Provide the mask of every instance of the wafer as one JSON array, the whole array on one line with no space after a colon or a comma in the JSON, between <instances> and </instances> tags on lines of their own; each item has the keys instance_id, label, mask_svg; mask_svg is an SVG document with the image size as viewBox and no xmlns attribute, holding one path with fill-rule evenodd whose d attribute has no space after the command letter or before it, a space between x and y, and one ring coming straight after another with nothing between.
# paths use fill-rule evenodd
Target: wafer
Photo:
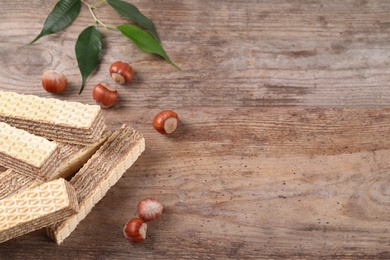
<instances>
[{"instance_id":1,"label":"wafer","mask_svg":"<svg viewBox=\"0 0 390 260\"><path fill-rule=\"evenodd\" d=\"M111 186L112 186L120 179L123 174L137 159L145 149L145 139L137 132L124 124L121 128L114 132L109 138L99 149L70 181L76 191L80 209L79 213L59 223L47 228L48 235L58 244L62 243L64 239L68 237L75 229L80 221L82 221L92 209L104 196Z\"/></svg>"},{"instance_id":2,"label":"wafer","mask_svg":"<svg viewBox=\"0 0 390 260\"><path fill-rule=\"evenodd\" d=\"M100 147L107 139L111 135L111 131L106 131L103 135L98 141L93 144L85 146L86 145L80 145L65 143L58 143L59 149L59 154L57 159L60 163L53 173L49 176L47 176L47 180L51 180L59 178L67 178L72 175L76 173L88 160Z\"/></svg>"},{"instance_id":3,"label":"wafer","mask_svg":"<svg viewBox=\"0 0 390 260\"><path fill-rule=\"evenodd\" d=\"M42 137L35 135L23 130L11 126L4 122L0 122L0 165L10 169L12 169L22 173L26 173L32 176L37 176L43 178L47 178L54 170L58 164L57 158L58 154L58 145L54 142L52 142Z\"/></svg>"},{"instance_id":4,"label":"wafer","mask_svg":"<svg viewBox=\"0 0 390 260\"><path fill-rule=\"evenodd\" d=\"M52 225L57 222L61 221L78 212L77 198L73 187L65 179L59 179L43 184L33 188L25 190L7 198L0 200L0 243L30 232Z\"/></svg>"},{"instance_id":5,"label":"wafer","mask_svg":"<svg viewBox=\"0 0 390 260\"><path fill-rule=\"evenodd\" d=\"M85 145L92 144L98 141L106 127L100 106L83 104L78 102L62 101L58 99L50 98L44 98L32 95L19 94L12 92L0 91L0 120L18 128L23 129L37 135L42 136L50 140L55 140L68 143L84 144Z\"/></svg>"},{"instance_id":6,"label":"wafer","mask_svg":"<svg viewBox=\"0 0 390 260\"><path fill-rule=\"evenodd\" d=\"M23 174L10 169L9 169L1 173L0 174L0 200L12 195L23 190L37 186L44 183L44 180L39 178L34 177L28 174Z\"/></svg>"}]
</instances>

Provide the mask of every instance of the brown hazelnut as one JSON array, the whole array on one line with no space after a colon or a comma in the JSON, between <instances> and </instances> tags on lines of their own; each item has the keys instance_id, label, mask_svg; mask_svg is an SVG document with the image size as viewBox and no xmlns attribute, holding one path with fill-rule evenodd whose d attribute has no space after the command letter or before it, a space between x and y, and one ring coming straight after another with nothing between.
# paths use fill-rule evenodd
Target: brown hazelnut
<instances>
[{"instance_id":1,"label":"brown hazelnut","mask_svg":"<svg viewBox=\"0 0 390 260\"><path fill-rule=\"evenodd\" d=\"M171 110L164 110L157 114L154 119L153 124L155 129L159 132L163 134L169 134L173 132L177 129L179 123L179 119L177 114Z\"/></svg>"},{"instance_id":2,"label":"brown hazelnut","mask_svg":"<svg viewBox=\"0 0 390 260\"><path fill-rule=\"evenodd\" d=\"M118 92L108 84L106 83L100 83L95 86L95 87L92 94L94 100L103 108L108 108L114 105L116 102L118 98Z\"/></svg>"},{"instance_id":3,"label":"brown hazelnut","mask_svg":"<svg viewBox=\"0 0 390 260\"><path fill-rule=\"evenodd\" d=\"M115 62L111 65L109 70L111 78L116 82L119 84L123 84L131 81L133 77L134 73L134 72L131 66L127 63L119 61L118 61L116 62Z\"/></svg>"},{"instance_id":4,"label":"brown hazelnut","mask_svg":"<svg viewBox=\"0 0 390 260\"><path fill-rule=\"evenodd\" d=\"M42 85L44 89L48 92L53 93L59 93L64 91L67 85L67 80L63 73L57 71L51 70L47 70L42 76Z\"/></svg>"}]
</instances>

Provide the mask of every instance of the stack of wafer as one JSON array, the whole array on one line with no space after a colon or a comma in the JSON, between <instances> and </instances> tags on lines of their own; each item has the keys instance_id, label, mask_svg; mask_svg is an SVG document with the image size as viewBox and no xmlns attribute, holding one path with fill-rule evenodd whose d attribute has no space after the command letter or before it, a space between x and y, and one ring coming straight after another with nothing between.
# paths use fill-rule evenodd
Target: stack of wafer
<instances>
[{"instance_id":1,"label":"stack of wafer","mask_svg":"<svg viewBox=\"0 0 390 260\"><path fill-rule=\"evenodd\" d=\"M80 212L64 221L54 225L47 230L49 236L59 244L70 234L92 209L96 203L100 201L105 195L111 186L115 184L129 167L133 164L145 149L145 142L142 136L128 126L123 125L120 129L114 132L109 138L70 181L76 191L79 205L80 205Z\"/></svg>"},{"instance_id":2,"label":"stack of wafer","mask_svg":"<svg viewBox=\"0 0 390 260\"><path fill-rule=\"evenodd\" d=\"M75 229L78 224L136 160L145 149L145 142L143 137L133 129L125 125L113 132L107 131L100 107L33 96L0 91L0 160L0 242L47 226L48 235L59 245ZM77 171L79 172L69 181L65 180Z\"/></svg>"}]
</instances>

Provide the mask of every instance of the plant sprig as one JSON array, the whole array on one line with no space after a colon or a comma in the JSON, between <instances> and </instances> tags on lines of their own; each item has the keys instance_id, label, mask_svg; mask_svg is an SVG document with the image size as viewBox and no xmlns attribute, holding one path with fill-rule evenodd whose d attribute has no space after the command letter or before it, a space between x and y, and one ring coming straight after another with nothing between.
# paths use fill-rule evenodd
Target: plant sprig
<instances>
[{"instance_id":1,"label":"plant sprig","mask_svg":"<svg viewBox=\"0 0 390 260\"><path fill-rule=\"evenodd\" d=\"M75 45L75 51L79 69L82 77L82 82L79 94L81 94L88 78L95 69L98 63L102 47L102 42L101 33L98 27L99 25L107 29L113 29L117 30L126 38L132 41L143 52L155 54L163 58L175 67L180 69L177 65L172 62L162 46L160 38L152 21L142 14L137 7L127 2L120 0L101 0L93 4L89 4L83 0L59 0L55 6L47 17L43 27L39 35L28 44L34 43L42 37L62 31L72 24L79 14L81 9L81 5L85 4L88 8L94 20L94 25L89 26L80 33ZM136 26L129 24L123 24L115 26L108 25L102 22L95 14L94 9L105 3L106 3L114 9L119 15L135 24Z\"/></svg>"}]
</instances>

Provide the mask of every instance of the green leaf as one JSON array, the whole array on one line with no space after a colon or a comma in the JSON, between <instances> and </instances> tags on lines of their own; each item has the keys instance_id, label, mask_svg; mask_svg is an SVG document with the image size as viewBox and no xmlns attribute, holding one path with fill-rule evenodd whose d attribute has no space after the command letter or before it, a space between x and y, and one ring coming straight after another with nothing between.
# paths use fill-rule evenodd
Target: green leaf
<instances>
[{"instance_id":1,"label":"green leaf","mask_svg":"<svg viewBox=\"0 0 390 260\"><path fill-rule=\"evenodd\" d=\"M46 35L53 34L63 30L71 24L77 17L80 12L81 6L81 0L59 0L50 14L49 14L39 35L32 41L29 44L33 43L42 37Z\"/></svg>"},{"instance_id":2,"label":"green leaf","mask_svg":"<svg viewBox=\"0 0 390 260\"><path fill-rule=\"evenodd\" d=\"M82 77L82 85L79 94L81 94L85 85L87 79L96 67L98 63L101 50L102 46L102 40L100 31L98 30L96 26L90 26L83 30L80 34L76 42L75 51L79 69L81 73Z\"/></svg>"},{"instance_id":3,"label":"green leaf","mask_svg":"<svg viewBox=\"0 0 390 260\"><path fill-rule=\"evenodd\" d=\"M161 42L161 41L156 30L154 25L153 22L146 17L140 12L138 8L131 4L127 2L125 2L121 0L107 0L107 3L116 10L116 12L125 18L136 23L138 25L148 30L155 39L159 42Z\"/></svg>"},{"instance_id":4,"label":"green leaf","mask_svg":"<svg viewBox=\"0 0 390 260\"><path fill-rule=\"evenodd\" d=\"M134 42L138 48L147 53L157 54L165 59L176 68L180 69L179 67L172 62L159 42L158 42L149 34L136 26L125 24L126 25L121 25L117 26L117 29L127 38Z\"/></svg>"}]
</instances>

